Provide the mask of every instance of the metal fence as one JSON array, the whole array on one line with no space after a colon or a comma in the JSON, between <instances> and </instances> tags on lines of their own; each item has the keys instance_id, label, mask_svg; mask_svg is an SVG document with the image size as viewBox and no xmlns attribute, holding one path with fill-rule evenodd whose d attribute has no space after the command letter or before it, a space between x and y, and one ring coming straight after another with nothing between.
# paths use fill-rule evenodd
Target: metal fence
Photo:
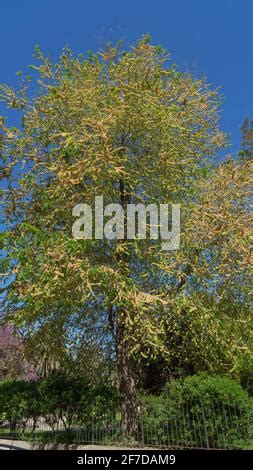
<instances>
[{"instance_id":1,"label":"metal fence","mask_svg":"<svg viewBox=\"0 0 253 470\"><path fill-rule=\"evenodd\" d=\"M253 423L252 410L218 402L210 399L208 403L197 402L179 403L167 408L165 413L157 408L141 404L139 408L139 431L130 445L143 446L149 446L161 448L199 448L228 449L247 448L253 440ZM0 423L0 438L7 438L29 440L45 443L108 444L119 444L126 443L120 431L121 416L118 404L94 404L78 416L70 410L64 414L58 409L53 413L39 418L34 413L26 416L10 418Z\"/></svg>"}]
</instances>

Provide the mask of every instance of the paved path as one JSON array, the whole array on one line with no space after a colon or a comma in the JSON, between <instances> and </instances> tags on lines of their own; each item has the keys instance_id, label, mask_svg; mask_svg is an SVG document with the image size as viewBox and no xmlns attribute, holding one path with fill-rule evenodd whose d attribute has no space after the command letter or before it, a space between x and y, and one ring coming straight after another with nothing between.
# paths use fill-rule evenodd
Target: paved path
<instances>
[{"instance_id":1,"label":"paved path","mask_svg":"<svg viewBox=\"0 0 253 470\"><path fill-rule=\"evenodd\" d=\"M61 444L49 444L31 443L26 441L6 439L0 439L0 450L129 450L132 448L122 447L103 446L95 445L77 445L71 444L73 445ZM143 450L145 449L138 448L138 450ZM152 448L147 448L150 450ZM133 450L137 450L136 449L132 449Z\"/></svg>"}]
</instances>

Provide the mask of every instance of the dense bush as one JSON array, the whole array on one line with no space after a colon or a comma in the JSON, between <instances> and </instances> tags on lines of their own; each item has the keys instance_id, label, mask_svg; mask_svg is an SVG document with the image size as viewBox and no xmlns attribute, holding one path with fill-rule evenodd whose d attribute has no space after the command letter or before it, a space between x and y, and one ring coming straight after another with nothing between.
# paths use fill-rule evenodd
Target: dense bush
<instances>
[{"instance_id":1,"label":"dense bush","mask_svg":"<svg viewBox=\"0 0 253 470\"><path fill-rule=\"evenodd\" d=\"M108 420L117 410L116 406L118 397L115 389L106 386L96 387L91 387L82 379L78 377L67 376L60 372L54 372L46 378L35 382L15 381L10 381L0 382L0 423L3 425L7 423L7 426L13 433L19 429L34 431L39 418L43 418L52 431L56 430L60 424L66 430L70 430L71 426L78 425L88 426L96 420ZM30 421L29 426L26 425Z\"/></svg>"},{"instance_id":2,"label":"dense bush","mask_svg":"<svg viewBox=\"0 0 253 470\"><path fill-rule=\"evenodd\" d=\"M244 446L249 436L251 412L248 394L244 391L239 383L226 377L214 376L209 376L205 374L199 374L188 378L174 381L166 385L164 392L158 397L145 397L141 400L143 404L142 421L143 428L152 438L153 442L176 443L180 446L189 445L201 447L222 448L235 448Z\"/></svg>"},{"instance_id":3,"label":"dense bush","mask_svg":"<svg viewBox=\"0 0 253 470\"><path fill-rule=\"evenodd\" d=\"M80 403L84 396L88 398L90 392L87 383L78 378L69 377L61 373L54 373L40 382L38 386L42 405L42 413L47 423L53 430L57 423L61 420L65 429L69 429L78 416Z\"/></svg>"},{"instance_id":4,"label":"dense bush","mask_svg":"<svg viewBox=\"0 0 253 470\"><path fill-rule=\"evenodd\" d=\"M38 392L38 387L36 382L16 381L4 381L0 383L0 421L2 422L9 421L10 429L14 431L16 430L17 426L25 428L26 423L30 419L32 419L35 426L37 417L41 413L40 398Z\"/></svg>"},{"instance_id":5,"label":"dense bush","mask_svg":"<svg viewBox=\"0 0 253 470\"><path fill-rule=\"evenodd\" d=\"M235 448L244 447L249 436L251 414L249 397L238 382L225 377L202 374L182 379L178 379L167 384L162 394L158 396L142 396L140 402L140 438L144 443L157 445L187 447ZM52 440L52 431L55 439L61 442L71 442L78 437L84 441L92 439L92 433L99 429L100 436L111 436L118 432L120 417L118 403L118 395L116 390L107 386L91 387L85 380L65 375L60 372L56 372L37 382L13 381L0 382L0 421L3 435L9 428L12 434L21 430L31 436L35 430L40 439L46 441ZM47 423L47 427L38 426L40 418Z\"/></svg>"}]
</instances>

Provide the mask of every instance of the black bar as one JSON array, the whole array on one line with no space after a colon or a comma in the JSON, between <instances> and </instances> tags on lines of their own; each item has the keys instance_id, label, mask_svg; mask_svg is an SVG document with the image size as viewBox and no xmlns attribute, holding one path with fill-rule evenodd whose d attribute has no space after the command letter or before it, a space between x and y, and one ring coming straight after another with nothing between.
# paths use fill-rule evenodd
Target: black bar
<instances>
[{"instance_id":1,"label":"black bar","mask_svg":"<svg viewBox=\"0 0 253 470\"><path fill-rule=\"evenodd\" d=\"M72 468L92 467L94 465L104 468L124 467L130 465L142 465L146 466L154 465L158 465L166 467L178 467L187 468L192 465L196 468L202 468L206 464L213 466L225 464L229 464L243 468L253 468L253 451L195 450L140 450L136 449L130 450L83 450L22 450L0 451L0 464L3 469L10 465L25 465L25 468L47 468L52 465L63 465L63 467Z\"/></svg>"}]
</instances>

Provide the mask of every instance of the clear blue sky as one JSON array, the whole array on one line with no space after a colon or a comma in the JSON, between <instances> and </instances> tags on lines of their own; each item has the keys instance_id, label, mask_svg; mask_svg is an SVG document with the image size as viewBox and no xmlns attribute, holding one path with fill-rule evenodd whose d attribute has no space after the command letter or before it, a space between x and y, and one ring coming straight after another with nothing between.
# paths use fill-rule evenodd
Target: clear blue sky
<instances>
[{"instance_id":1,"label":"clear blue sky","mask_svg":"<svg viewBox=\"0 0 253 470\"><path fill-rule=\"evenodd\" d=\"M162 45L173 53L174 59L182 70L188 70L200 76L205 74L210 82L216 86L221 85L224 94L222 128L231 135L232 147L230 152L235 152L239 149L240 139L240 126L245 115L253 119L253 33L253 0L127 0L123 2L112 0L43 0L0 0L0 50L1 54L0 71L0 82L14 84L16 79L15 72L19 70L25 70L25 66L33 62L34 45L39 44L43 50L50 53L54 61L63 47L67 44L76 53L100 49L108 40L115 41L121 37L127 45L131 44L144 33L151 33L154 42Z\"/></svg>"}]
</instances>

